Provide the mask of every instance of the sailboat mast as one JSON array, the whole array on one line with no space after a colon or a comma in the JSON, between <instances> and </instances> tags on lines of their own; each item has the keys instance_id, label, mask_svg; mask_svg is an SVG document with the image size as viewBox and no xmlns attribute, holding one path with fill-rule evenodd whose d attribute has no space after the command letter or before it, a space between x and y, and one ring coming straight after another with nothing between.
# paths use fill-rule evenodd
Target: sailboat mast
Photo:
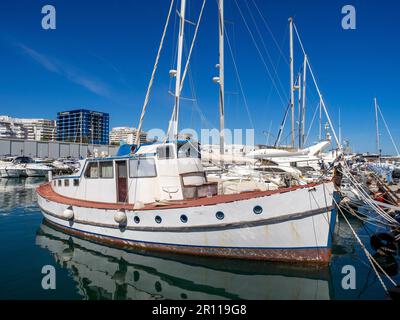
<instances>
[{"instance_id":1,"label":"sailboat mast","mask_svg":"<svg viewBox=\"0 0 400 320\"><path fill-rule=\"evenodd\" d=\"M219 102L220 124L220 155L222 156L224 155L225 147L224 124L224 104L225 100L224 93L224 0L219 0L218 4L219 8L219 84L220 88L219 97ZM223 167L223 161L222 159L221 164Z\"/></svg>"},{"instance_id":2,"label":"sailboat mast","mask_svg":"<svg viewBox=\"0 0 400 320\"><path fill-rule=\"evenodd\" d=\"M307 55L304 56L303 76L303 81L302 100L302 109L301 128L301 148L304 148L305 136L305 124L306 104L306 84L307 76L306 78L307 68Z\"/></svg>"},{"instance_id":3,"label":"sailboat mast","mask_svg":"<svg viewBox=\"0 0 400 320\"><path fill-rule=\"evenodd\" d=\"M321 100L323 99L320 99L319 104L319 141L322 141L322 104Z\"/></svg>"},{"instance_id":4,"label":"sailboat mast","mask_svg":"<svg viewBox=\"0 0 400 320\"><path fill-rule=\"evenodd\" d=\"M297 84L296 88L298 91L298 146L300 150L302 147L302 101L301 103L302 95L302 80L301 73L299 73L298 76Z\"/></svg>"},{"instance_id":5,"label":"sailboat mast","mask_svg":"<svg viewBox=\"0 0 400 320\"><path fill-rule=\"evenodd\" d=\"M181 84L181 80L182 58L183 52L184 34L185 20L186 0L181 0L181 3L179 15L180 20L179 31L178 43L177 60L176 78L175 89L175 107L173 116L172 121L173 130L172 131L172 139L176 139L178 135L178 128L179 110L180 104Z\"/></svg>"},{"instance_id":6,"label":"sailboat mast","mask_svg":"<svg viewBox=\"0 0 400 320\"><path fill-rule=\"evenodd\" d=\"M290 30L290 97L291 119L291 144L293 149L295 145L295 124L294 103L294 98L295 100L294 93L294 61L293 40L293 17L289 18Z\"/></svg>"},{"instance_id":7,"label":"sailboat mast","mask_svg":"<svg viewBox=\"0 0 400 320\"><path fill-rule=\"evenodd\" d=\"M341 144L342 142L342 134L341 119L341 110L339 107L339 140Z\"/></svg>"},{"instance_id":8,"label":"sailboat mast","mask_svg":"<svg viewBox=\"0 0 400 320\"><path fill-rule=\"evenodd\" d=\"M378 107L377 98L374 98L375 113L375 117L376 133L376 142L377 154L380 155L380 143L379 126L378 109Z\"/></svg>"}]
</instances>

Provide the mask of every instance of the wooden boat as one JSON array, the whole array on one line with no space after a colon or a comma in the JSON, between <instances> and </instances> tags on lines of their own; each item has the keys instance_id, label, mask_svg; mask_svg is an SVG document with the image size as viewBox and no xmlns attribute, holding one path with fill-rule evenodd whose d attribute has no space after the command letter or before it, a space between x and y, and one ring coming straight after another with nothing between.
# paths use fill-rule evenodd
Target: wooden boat
<instances>
[{"instance_id":1,"label":"wooden boat","mask_svg":"<svg viewBox=\"0 0 400 320\"><path fill-rule=\"evenodd\" d=\"M334 184L328 180L313 184L264 192L257 190L230 195L218 194L218 185L208 181L202 163L198 145L190 140L178 140L178 120L180 95L190 56L190 51L184 74L181 79L181 69L186 0L181 0L177 63L177 68L169 73L176 78L175 105L168 132L169 139L162 143L140 144L138 137L134 145L122 146L117 157L85 159L77 175L50 178L50 182L38 188L38 202L46 220L67 232L99 241L120 246L185 254L243 259L320 263L327 264L330 260L332 239L336 218L333 203ZM224 99L223 44L223 0L219 0L220 42L220 75L215 81L220 85L221 135L221 145L223 148L223 103ZM140 133L154 75L168 22L168 18L143 108L138 129ZM169 17L173 8L173 0L170 7Z\"/></svg>"}]
</instances>

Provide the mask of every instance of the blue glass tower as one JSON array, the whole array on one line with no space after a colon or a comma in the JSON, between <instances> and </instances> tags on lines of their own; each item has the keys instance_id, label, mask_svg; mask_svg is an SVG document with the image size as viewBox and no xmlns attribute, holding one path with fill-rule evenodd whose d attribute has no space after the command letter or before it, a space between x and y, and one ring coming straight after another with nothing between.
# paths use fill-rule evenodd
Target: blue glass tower
<instances>
[{"instance_id":1,"label":"blue glass tower","mask_svg":"<svg viewBox=\"0 0 400 320\"><path fill-rule=\"evenodd\" d=\"M79 143L96 144L109 144L109 115L110 114L83 109L61 112L57 112L57 140L59 141Z\"/></svg>"}]
</instances>

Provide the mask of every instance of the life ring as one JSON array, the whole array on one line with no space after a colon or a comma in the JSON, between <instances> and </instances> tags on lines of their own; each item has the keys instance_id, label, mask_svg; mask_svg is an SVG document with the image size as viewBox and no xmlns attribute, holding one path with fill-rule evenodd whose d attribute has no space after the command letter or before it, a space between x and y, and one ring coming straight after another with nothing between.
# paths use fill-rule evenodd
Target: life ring
<instances>
[{"instance_id":1,"label":"life ring","mask_svg":"<svg viewBox=\"0 0 400 320\"><path fill-rule=\"evenodd\" d=\"M394 236L390 234L386 233L379 233L371 236L370 243L372 248L378 253L382 255L392 255L396 253L397 251L396 241Z\"/></svg>"}]
</instances>

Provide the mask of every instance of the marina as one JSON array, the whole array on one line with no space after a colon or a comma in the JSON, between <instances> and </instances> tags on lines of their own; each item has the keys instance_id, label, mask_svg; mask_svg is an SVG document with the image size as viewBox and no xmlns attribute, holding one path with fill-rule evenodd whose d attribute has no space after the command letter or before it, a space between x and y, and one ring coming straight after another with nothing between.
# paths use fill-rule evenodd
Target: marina
<instances>
[{"instance_id":1,"label":"marina","mask_svg":"<svg viewBox=\"0 0 400 320\"><path fill-rule=\"evenodd\" d=\"M144 250L135 251L123 250L94 242L80 237L72 236L46 224L42 219L42 214L36 203L35 188L42 183L44 179L28 178L24 180L0 180L1 191L0 202L0 240L4 263L1 266L1 287L7 286L8 290L0 292L1 299L175 299L183 300L188 299L282 299L287 300L296 299L355 299L386 299L385 293L364 258L361 249L355 244L353 235L343 220L339 221L339 231L334 237L333 254L329 267L317 268L289 264L204 258L167 254L150 254ZM56 266L58 290L54 291L45 291L40 287L41 267L48 264ZM358 271L357 278L357 290L353 291L344 290L341 285L342 267L349 264L355 265ZM354 227L369 248L369 236L360 222L354 221ZM395 272L391 274L398 282L399 276ZM26 283L35 284L27 287Z\"/></svg>"},{"instance_id":2,"label":"marina","mask_svg":"<svg viewBox=\"0 0 400 320\"><path fill-rule=\"evenodd\" d=\"M288 19L283 26L281 16L274 16L277 31L269 25L265 6L258 1L218 0L212 3L206 1L170 0L161 6L156 18L144 11L141 22L152 23L154 28L143 28L148 52L123 61L123 69L134 65L137 79L125 80L122 71L102 57L90 58L101 61L117 79L119 91L95 78L87 79L85 72L21 44L16 45L24 58L96 96L103 107L97 110L80 106L67 109L62 98L56 120L0 116L0 257L0 300L379 300L399 300L400 211L400 153L396 143L398 134L386 117L395 109L384 98L372 97L356 115L329 101L343 90L328 85L331 75L319 73L332 67L334 56L325 59L322 45L317 51L318 33L307 21L281 8L280 14ZM354 6L344 6L342 30L355 29L351 23ZM110 128L113 113L135 125ZM359 138L355 145L343 136L343 120L349 133ZM266 87L258 72L269 82L270 92L265 102ZM356 120L365 124L365 132L354 128ZM135 108L125 106L134 93ZM47 5L50 22L55 6ZM64 100L79 101L75 96L67 94ZM371 85L363 94L375 94ZM82 95L80 101L97 101ZM284 37L278 44L275 32ZM266 121L270 122L268 130L263 130ZM270 57L273 48L277 57Z\"/></svg>"}]
</instances>

